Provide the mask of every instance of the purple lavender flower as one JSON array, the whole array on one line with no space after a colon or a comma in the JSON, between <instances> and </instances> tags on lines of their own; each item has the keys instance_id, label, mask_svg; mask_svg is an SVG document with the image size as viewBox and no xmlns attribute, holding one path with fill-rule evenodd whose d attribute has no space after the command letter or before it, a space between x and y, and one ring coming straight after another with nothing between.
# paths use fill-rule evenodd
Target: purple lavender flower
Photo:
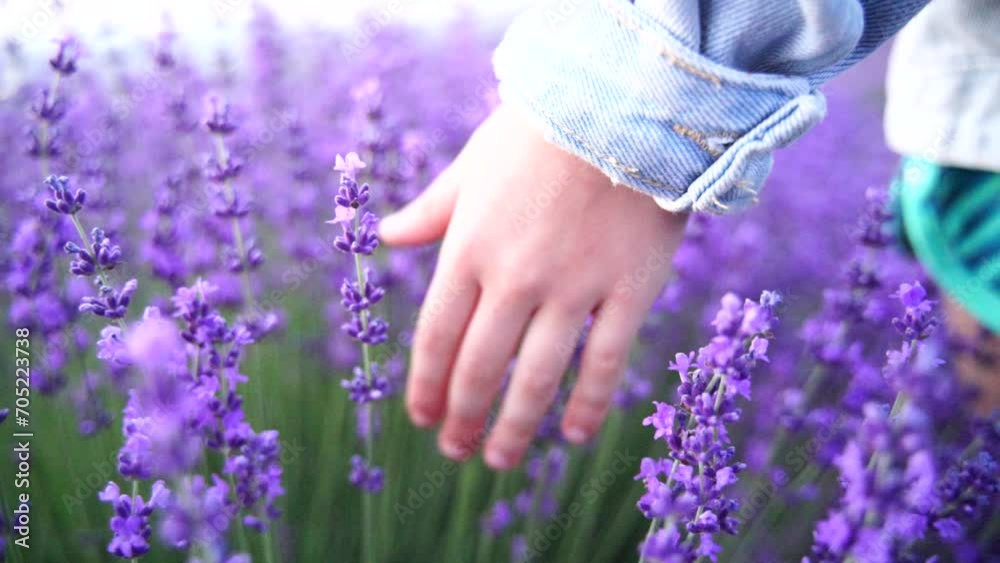
<instances>
[{"instance_id":1,"label":"purple lavender flower","mask_svg":"<svg viewBox=\"0 0 1000 563\"><path fill-rule=\"evenodd\" d=\"M171 174L163 183L157 195L155 207L144 215L141 221L142 228L151 234L143 249L143 258L150 263L153 274L169 283L174 288L179 287L187 276L189 267L184 258L184 252L180 244L182 240L182 232L187 226L184 215L179 210L183 180L180 176Z\"/></svg>"},{"instance_id":2,"label":"purple lavender flower","mask_svg":"<svg viewBox=\"0 0 1000 563\"><path fill-rule=\"evenodd\" d=\"M80 312L90 312L97 316L113 319L123 319L126 315L133 294L138 286L136 279L131 279L124 284L121 290L117 290L107 285L99 285L99 296L88 296L83 298L79 307Z\"/></svg>"},{"instance_id":3,"label":"purple lavender flower","mask_svg":"<svg viewBox=\"0 0 1000 563\"><path fill-rule=\"evenodd\" d=\"M888 408L873 403L865 406L865 419L836 461L844 491L840 504L816 528L813 552L809 561L820 563L839 561L852 556L864 561L890 561L898 550L926 533L928 524L927 512L935 510L940 501L934 493L937 469L929 447L927 420L919 410L905 406L895 419L890 419Z\"/></svg>"},{"instance_id":4,"label":"purple lavender flower","mask_svg":"<svg viewBox=\"0 0 1000 563\"><path fill-rule=\"evenodd\" d=\"M377 369L373 369L371 375L367 376L361 367L357 366L353 369L353 378L349 380L345 379L341 381L341 386L348 391L350 400L360 405L366 404L372 402L385 398L389 390L389 384L387 379L383 376L377 373Z\"/></svg>"},{"instance_id":5,"label":"purple lavender flower","mask_svg":"<svg viewBox=\"0 0 1000 563\"><path fill-rule=\"evenodd\" d=\"M355 313L369 308L380 301L385 294L384 289L375 285L370 281L372 277L372 273L370 269L366 269L365 272L366 281L360 287L357 281L344 280L340 289L342 297L341 303L344 308L350 312Z\"/></svg>"},{"instance_id":6,"label":"purple lavender flower","mask_svg":"<svg viewBox=\"0 0 1000 563\"><path fill-rule=\"evenodd\" d=\"M62 99L52 96L49 88L43 88L39 93L38 100L32 106L31 111L38 120L52 123L60 121L65 116L66 110L66 106Z\"/></svg>"},{"instance_id":7,"label":"purple lavender flower","mask_svg":"<svg viewBox=\"0 0 1000 563\"><path fill-rule=\"evenodd\" d=\"M925 290L919 283L904 283L894 295L905 310L902 317L893 318L891 323L903 337L902 349L889 351L882 371L889 381L882 381L882 388L895 391L896 397L891 412L887 403L869 401L862 407L863 418L850 425L848 440L835 460L843 490L840 501L816 527L811 555L803 560L812 563L827 563L852 558L862 561L912 561L914 543L934 530L944 542L958 542L964 534L962 520L973 522L981 515L980 508L991 502L999 488L992 455L986 449L953 463L953 451L942 456L935 448L935 425L954 424L962 419L952 411L959 400L951 387L928 382L947 380L947 374L934 373L940 363L920 359L928 350L927 342L938 322ZM935 421L935 403L941 400L944 394L948 409L939 422ZM965 450L974 452L977 437ZM955 510L968 500L967 510ZM878 398L883 394L872 392L871 397ZM943 478L937 479L948 464Z\"/></svg>"},{"instance_id":8,"label":"purple lavender flower","mask_svg":"<svg viewBox=\"0 0 1000 563\"><path fill-rule=\"evenodd\" d=\"M904 313L902 317L892 319L892 324L903 336L906 341L924 340L929 337L933 332L938 323L937 315L932 314L935 302L927 299L927 293L918 280L912 284L906 283L902 284L893 296L899 299L904 308Z\"/></svg>"},{"instance_id":9,"label":"purple lavender flower","mask_svg":"<svg viewBox=\"0 0 1000 563\"><path fill-rule=\"evenodd\" d=\"M631 369L627 369L621 385L617 388L613 397L613 403L617 408L628 411L634 406L649 399L653 392L653 385L649 378L638 371Z\"/></svg>"},{"instance_id":10,"label":"purple lavender flower","mask_svg":"<svg viewBox=\"0 0 1000 563\"><path fill-rule=\"evenodd\" d=\"M80 52L80 47L78 42L72 37L67 37L58 41L59 46L56 55L49 59L49 63L54 71L63 76L69 76L76 72L76 62Z\"/></svg>"},{"instance_id":11,"label":"purple lavender flower","mask_svg":"<svg viewBox=\"0 0 1000 563\"><path fill-rule=\"evenodd\" d=\"M77 256L70 263L70 272L75 275L86 277L93 276L98 270L109 271L113 270L122 260L122 252L119 246L112 244L111 240L107 237L102 229L96 228L91 231L91 243L89 248L82 248L72 241L68 241L64 247L65 253Z\"/></svg>"},{"instance_id":12,"label":"purple lavender flower","mask_svg":"<svg viewBox=\"0 0 1000 563\"><path fill-rule=\"evenodd\" d=\"M231 234L225 240L226 246L223 250L223 263L230 273L240 274L242 287L244 307L249 309L254 303L254 289L250 274L264 262L264 252L255 245L252 233L248 231L249 224L246 220L252 209L252 204L235 188L233 180L241 173L243 166L242 160L233 154L226 140L237 128L230 115L231 111L229 104L221 104L217 98L209 98L210 114L204 123L215 139L216 153L208 159L205 175L215 184L215 208L212 212L218 217L229 221Z\"/></svg>"},{"instance_id":13,"label":"purple lavender flower","mask_svg":"<svg viewBox=\"0 0 1000 563\"><path fill-rule=\"evenodd\" d=\"M216 474L211 474L211 486L202 475L183 478L173 491L163 509L164 516L159 529L160 537L167 543L175 548L190 550L204 554L211 560L226 563L250 563L250 557L245 554L230 555L227 551L226 534L238 510L230 498L230 490L225 481Z\"/></svg>"},{"instance_id":14,"label":"purple lavender flower","mask_svg":"<svg viewBox=\"0 0 1000 563\"><path fill-rule=\"evenodd\" d=\"M353 151L345 157L338 155L335 170L341 171L340 185L334 200L336 204L334 219L326 222L330 224L342 223L343 234L335 238L334 246L345 253L371 255L378 246L376 226L377 222L376 216L364 209L370 199L370 187L366 184L357 184L356 172L366 166Z\"/></svg>"},{"instance_id":15,"label":"purple lavender flower","mask_svg":"<svg viewBox=\"0 0 1000 563\"><path fill-rule=\"evenodd\" d=\"M43 176L48 176L50 160L61 155L62 151L59 141L60 133L56 126L66 115L66 104L59 94L59 87L61 79L76 73L76 60L79 54L79 45L73 38L66 38L58 42L58 49L55 55L49 60L55 79L51 88L44 88L40 91L39 99L31 106L31 111L38 123L37 128L28 128L26 132L28 139L27 154L33 158L38 159Z\"/></svg>"},{"instance_id":16,"label":"purple lavender flower","mask_svg":"<svg viewBox=\"0 0 1000 563\"><path fill-rule=\"evenodd\" d=\"M161 316L157 308L148 308L142 321L130 329L125 342L128 363L143 374L142 382L131 390L123 419L124 444L119 454L119 470L123 475L135 479L146 479L152 477L172 477L186 473L202 459L204 447L200 434L211 418L209 395L203 392L189 374L183 340L175 324Z\"/></svg>"},{"instance_id":17,"label":"purple lavender flower","mask_svg":"<svg viewBox=\"0 0 1000 563\"><path fill-rule=\"evenodd\" d=\"M345 224L343 234L335 238L334 245L337 249L346 253L371 255L379 245L376 228L377 219L371 212L363 211L359 220L350 228ZM344 222L335 218L327 223Z\"/></svg>"},{"instance_id":18,"label":"purple lavender flower","mask_svg":"<svg viewBox=\"0 0 1000 563\"><path fill-rule=\"evenodd\" d=\"M235 156L221 159L215 155L208 159L205 167L204 174L208 179L220 183L232 180L238 177L242 171L244 164L242 160ZM249 204L240 200L237 195L232 196L231 201L227 201L224 195L220 193L220 201L214 212L217 216L225 218L246 216L250 212Z\"/></svg>"},{"instance_id":19,"label":"purple lavender flower","mask_svg":"<svg viewBox=\"0 0 1000 563\"><path fill-rule=\"evenodd\" d=\"M108 546L108 552L117 557L125 559L139 558L150 550L149 538L152 532L149 521L154 509L163 507L171 494L162 481L156 481L147 502L142 496L122 494L118 485L111 481L99 495L101 501L111 504L116 515L109 521L114 536Z\"/></svg>"},{"instance_id":20,"label":"purple lavender flower","mask_svg":"<svg viewBox=\"0 0 1000 563\"><path fill-rule=\"evenodd\" d=\"M65 176L49 176L45 179L45 183L52 193L52 199L45 200L45 205L52 211L66 215L73 215L83 208L87 195L86 191L80 189L72 190L70 187L70 179Z\"/></svg>"},{"instance_id":21,"label":"purple lavender flower","mask_svg":"<svg viewBox=\"0 0 1000 563\"><path fill-rule=\"evenodd\" d=\"M270 521L280 517L280 511L274 502L285 493L281 483L282 471L280 460L280 444L278 440L278 432L272 430L249 436L240 450L226 461L224 472L236 476L236 496L241 506L249 513L244 519L244 525L260 532L266 531Z\"/></svg>"},{"instance_id":22,"label":"purple lavender flower","mask_svg":"<svg viewBox=\"0 0 1000 563\"><path fill-rule=\"evenodd\" d=\"M938 500L938 506L929 514L932 527L944 542L957 543L965 537L967 526L972 526L978 521L982 521L996 504L1000 491L1000 466L989 451L982 450L950 467L938 484L934 495Z\"/></svg>"},{"instance_id":23,"label":"purple lavender flower","mask_svg":"<svg viewBox=\"0 0 1000 563\"><path fill-rule=\"evenodd\" d=\"M724 491L734 483L746 466L734 460L735 449L731 443L726 425L740 420L741 411L734 405L737 396L750 397L750 371L761 361L767 361L767 339L776 323L775 308L780 301L778 294L764 292L758 302L740 300L730 293L723 297L720 308L712 323L717 335L695 354L678 354L670 367L680 373L680 400L677 406L655 401L656 412L644 420L643 425L655 427L654 439L664 439L671 452L667 459L643 459L638 477L644 481L646 492L637 504L641 512L654 523L640 548L641 557L648 560L692 562L701 555L715 561L719 549L711 537L719 530L735 536L738 525L735 515L739 507L738 501L725 495Z\"/></svg>"},{"instance_id":24,"label":"purple lavender flower","mask_svg":"<svg viewBox=\"0 0 1000 563\"><path fill-rule=\"evenodd\" d=\"M9 409L5 408L4 409L0 409L0 424L1 424L8 418L9 414Z\"/></svg>"},{"instance_id":25,"label":"purple lavender flower","mask_svg":"<svg viewBox=\"0 0 1000 563\"><path fill-rule=\"evenodd\" d=\"M202 475L182 478L173 491L163 509L164 516L159 531L162 538L170 545L179 549L187 549L191 547L208 548L213 551L224 547L226 533L236 512L229 494L229 487L224 480L213 473L210 486Z\"/></svg>"},{"instance_id":26,"label":"purple lavender flower","mask_svg":"<svg viewBox=\"0 0 1000 563\"><path fill-rule=\"evenodd\" d=\"M334 246L342 252L353 255L356 279L344 279L340 288L341 304L351 316L341 327L342 331L362 345L363 365L354 368L352 380L343 380L342 386L349 391L349 396L360 408L364 407L366 420L364 424L365 432L359 432L365 441L367 453L371 455L375 425L372 419L378 417L373 402L388 396L388 380L380 374L379 366L371 361L369 348L388 340L388 323L372 314L371 307L382 299L385 292L375 281L371 268L363 268L361 256L372 254L379 244L375 228L378 219L364 208L370 200L370 187L366 184L358 185L356 173L367 165L352 151L345 157L337 154L335 169L341 172L339 188L335 197L336 217L326 223L342 225L342 235L335 238ZM370 493L381 491L382 486L382 469L369 465L373 461L356 456L352 460L351 483Z\"/></svg>"},{"instance_id":27,"label":"purple lavender flower","mask_svg":"<svg viewBox=\"0 0 1000 563\"><path fill-rule=\"evenodd\" d=\"M73 242L68 242L63 246L66 253L75 256L70 265L70 272L76 275L87 277L97 274L99 278L97 282L98 296L82 296L79 308L79 312L90 312L97 316L119 320L125 317L133 294L137 288L137 281L133 279L126 282L119 290L109 285L106 273L114 269L122 259L121 248L113 244L102 229L96 228L91 231L90 240L86 240L85 231L78 216L86 200L86 193L83 189L71 190L69 178L64 176L48 176L45 181L54 196L44 202L46 207L52 211L70 217L86 248L82 248Z\"/></svg>"},{"instance_id":28,"label":"purple lavender flower","mask_svg":"<svg viewBox=\"0 0 1000 563\"><path fill-rule=\"evenodd\" d=\"M231 120L231 106L227 103L223 103L216 97L209 98L210 114L205 123L206 127L214 134L225 136L230 135L236 131L237 125Z\"/></svg>"},{"instance_id":29,"label":"purple lavender flower","mask_svg":"<svg viewBox=\"0 0 1000 563\"><path fill-rule=\"evenodd\" d=\"M675 528L671 527L658 530L646 538L640 547L640 555L645 559L666 563L687 563L695 561L697 557L693 546L683 542L680 534Z\"/></svg>"},{"instance_id":30,"label":"purple lavender flower","mask_svg":"<svg viewBox=\"0 0 1000 563\"><path fill-rule=\"evenodd\" d=\"M369 493L376 493L381 491L384 485L384 474L382 469L377 467L371 466L359 455L353 455L350 460L351 466L351 470L349 474L349 482L363 491Z\"/></svg>"},{"instance_id":31,"label":"purple lavender flower","mask_svg":"<svg viewBox=\"0 0 1000 563\"><path fill-rule=\"evenodd\" d=\"M514 514L509 501L501 499L494 504L481 519L480 525L482 530L488 535L492 537L496 537L502 534L513 522Z\"/></svg>"}]
</instances>

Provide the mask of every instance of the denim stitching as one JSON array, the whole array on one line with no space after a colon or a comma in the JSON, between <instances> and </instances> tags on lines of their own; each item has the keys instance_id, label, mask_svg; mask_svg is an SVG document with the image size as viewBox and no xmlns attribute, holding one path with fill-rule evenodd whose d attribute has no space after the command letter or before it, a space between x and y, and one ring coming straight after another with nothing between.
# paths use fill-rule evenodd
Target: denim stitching
<instances>
[{"instance_id":1,"label":"denim stitching","mask_svg":"<svg viewBox=\"0 0 1000 563\"><path fill-rule=\"evenodd\" d=\"M657 54L666 59L669 64L710 83L718 88L722 86L723 82L722 78L697 67L678 57L659 41L657 37L653 36L625 14L620 8L607 0L603 0L602 3L620 23L636 33L647 43L657 49Z\"/></svg>"},{"instance_id":2,"label":"denim stitching","mask_svg":"<svg viewBox=\"0 0 1000 563\"><path fill-rule=\"evenodd\" d=\"M714 157L720 156L726 151L712 145L710 139L718 141L723 141L718 144L731 144L737 140L741 135L728 132L723 132L712 134L706 134L681 124L675 123L670 127L678 134L690 139L710 155Z\"/></svg>"},{"instance_id":3,"label":"denim stitching","mask_svg":"<svg viewBox=\"0 0 1000 563\"><path fill-rule=\"evenodd\" d=\"M567 127L561 124L550 115L545 109L530 101L526 100L528 104L532 106L534 110L544 117L555 127L564 133L570 136L583 147L619 171L651 185L670 191L673 194L683 194L685 190L681 190L663 183L657 180L645 176L638 168L621 163L616 157L605 154L593 146L582 137Z\"/></svg>"}]
</instances>

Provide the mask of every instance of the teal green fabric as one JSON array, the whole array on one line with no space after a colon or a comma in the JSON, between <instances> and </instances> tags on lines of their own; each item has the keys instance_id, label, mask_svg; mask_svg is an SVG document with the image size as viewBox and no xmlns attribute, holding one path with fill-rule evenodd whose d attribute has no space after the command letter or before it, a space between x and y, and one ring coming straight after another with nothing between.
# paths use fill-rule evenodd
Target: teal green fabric
<instances>
[{"instance_id":1,"label":"teal green fabric","mask_svg":"<svg viewBox=\"0 0 1000 563\"><path fill-rule=\"evenodd\" d=\"M1000 174L990 172L941 166L921 158L905 157L893 187L907 244L935 281L983 325L1000 335Z\"/></svg>"}]
</instances>

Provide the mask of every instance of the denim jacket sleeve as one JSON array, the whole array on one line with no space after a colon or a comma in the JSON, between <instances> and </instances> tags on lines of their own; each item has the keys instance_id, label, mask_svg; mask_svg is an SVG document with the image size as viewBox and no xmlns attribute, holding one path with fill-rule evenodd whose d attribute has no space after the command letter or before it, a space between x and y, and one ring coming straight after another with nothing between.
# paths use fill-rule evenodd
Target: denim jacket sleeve
<instances>
[{"instance_id":1,"label":"denim jacket sleeve","mask_svg":"<svg viewBox=\"0 0 1000 563\"><path fill-rule=\"evenodd\" d=\"M929 0L623 0L541 0L514 21L494 55L494 69L498 79L501 99L526 111L543 128L549 140L601 169L615 184L623 184L654 197L660 207L672 211L735 212L753 203L772 166L772 151L793 141L825 116L825 99L817 90L822 83L863 58L902 27Z\"/></svg>"}]
</instances>

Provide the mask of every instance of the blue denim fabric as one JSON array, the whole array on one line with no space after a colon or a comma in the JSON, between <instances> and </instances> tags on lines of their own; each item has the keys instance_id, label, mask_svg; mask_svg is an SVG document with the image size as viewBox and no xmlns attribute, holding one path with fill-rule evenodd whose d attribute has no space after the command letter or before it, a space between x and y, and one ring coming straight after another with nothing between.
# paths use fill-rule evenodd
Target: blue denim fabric
<instances>
[{"instance_id":1,"label":"blue denim fabric","mask_svg":"<svg viewBox=\"0 0 1000 563\"><path fill-rule=\"evenodd\" d=\"M624 184L654 197L660 206L670 211L734 212L754 202L771 168L773 151L797 138L825 116L825 100L816 88L869 53L894 33L925 4L925 0L639 0L638 6L626 0L541 0L514 21L493 57L502 101L522 108L543 128L548 139L599 168L616 184Z\"/></svg>"}]
</instances>

